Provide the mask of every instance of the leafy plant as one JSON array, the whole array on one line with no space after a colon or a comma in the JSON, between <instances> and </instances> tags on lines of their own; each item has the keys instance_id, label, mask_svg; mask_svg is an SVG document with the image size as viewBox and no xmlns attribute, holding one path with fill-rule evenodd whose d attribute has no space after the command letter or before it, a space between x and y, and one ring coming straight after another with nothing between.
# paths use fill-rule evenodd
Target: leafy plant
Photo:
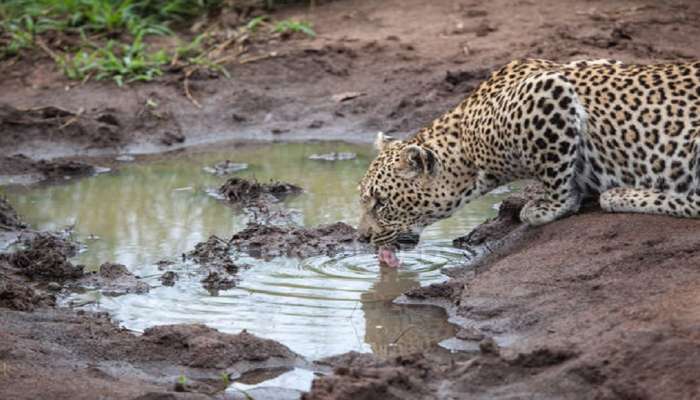
<instances>
[{"instance_id":1,"label":"leafy plant","mask_svg":"<svg viewBox=\"0 0 700 400\"><path fill-rule=\"evenodd\" d=\"M129 44L119 43L113 40L108 41L104 47L97 48L90 52L82 49L72 56L65 56L59 62L68 78L82 80L93 76L97 80L112 78L121 87L125 82L144 81L149 81L162 74L161 66L167 63L170 59L166 52L162 50L155 52L147 52L140 34Z\"/></svg>"},{"instance_id":2,"label":"leafy plant","mask_svg":"<svg viewBox=\"0 0 700 400\"><path fill-rule=\"evenodd\" d=\"M296 32L303 33L311 37L316 37L316 32L312 28L311 23L304 21L296 21L287 19L280 21L275 24L274 31L281 34L296 33Z\"/></svg>"}]
</instances>

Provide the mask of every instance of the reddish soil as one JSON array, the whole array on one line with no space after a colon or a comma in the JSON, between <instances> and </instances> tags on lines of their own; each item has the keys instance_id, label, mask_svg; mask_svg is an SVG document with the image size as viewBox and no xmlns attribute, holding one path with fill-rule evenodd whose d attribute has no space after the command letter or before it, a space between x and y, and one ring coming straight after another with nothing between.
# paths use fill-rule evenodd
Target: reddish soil
<instances>
[{"instance_id":1,"label":"reddish soil","mask_svg":"<svg viewBox=\"0 0 700 400\"><path fill-rule=\"evenodd\" d=\"M48 58L38 55L0 65L0 175L35 174L58 177L89 172L73 163L63 167L39 159L165 150L216 141L337 139L369 141L377 130L403 135L413 132L461 101L489 71L515 58L534 57L564 61L587 58L613 58L628 62L660 62L700 58L700 3L691 0L653 1L495 0L491 1L343 0L281 10L275 17L302 17L315 23L316 39L294 38L275 45L276 56L229 66L231 80L202 74L191 78L191 90L201 109L184 97L180 73L168 73L157 81L119 88L110 82L77 83L64 79ZM524 229L516 219L517 203L492 225L462 241L469 246L501 237L503 245L473 268L459 272L450 282L409 292L409 299L448 306L462 326L455 341L480 352L447 354L439 349L386 361L348 355L326 362L337 367L333 375L317 379L307 399L529 398L538 399L698 399L700 384L700 222L642 215L610 215L591 210L543 227ZM23 258L14 256L0 258L0 399L54 398L208 398L219 390L221 371L237 373L265 365L290 365L297 358L281 345L245 334L229 336L201 326L158 327L139 337L118 329L104 317L54 308L50 282L72 282L80 273L57 248ZM17 216L0 201L0 232L21 228ZM198 393L176 393L174 384L182 373L193 381L184 388ZM33 263L35 256L59 268L48 270Z\"/></svg>"},{"instance_id":2,"label":"reddish soil","mask_svg":"<svg viewBox=\"0 0 700 400\"><path fill-rule=\"evenodd\" d=\"M459 277L444 284L417 289L406 294L413 301L447 305L463 326L456 338L477 344L481 351L472 357L450 358L441 361L431 352L385 362L337 368L334 375L316 380L312 391L304 399L503 399L522 398L545 399L694 399L700 398L700 296L700 221L643 215L622 215L590 211L542 227L521 229L514 225L512 233L504 238L507 244ZM503 217L512 223L511 213L504 212Z\"/></svg>"},{"instance_id":3,"label":"reddish soil","mask_svg":"<svg viewBox=\"0 0 700 400\"><path fill-rule=\"evenodd\" d=\"M301 5L277 11L275 18L297 17L310 20L319 35L313 39L297 36L264 49L262 56L273 50L278 55L243 64L228 65L231 80L207 75L193 77L190 89L202 108L196 107L183 93L180 73L171 72L156 81L119 88L111 82L90 82L82 84L65 79L47 57L40 55L0 65L0 105L0 146L7 154L24 153L33 158L84 154L85 150L115 152L122 150L156 151L205 142L228 140L302 140L312 138L369 141L377 130L402 134L413 132L457 103L493 69L515 58L536 57L565 61L573 59L609 57L629 62L654 62L691 59L700 56L699 33L700 3L684 0L670 2L624 1L495 0L490 2L397 0L381 1L351 0L319 3L313 10ZM158 104L155 108L146 105L148 99Z\"/></svg>"}]
</instances>

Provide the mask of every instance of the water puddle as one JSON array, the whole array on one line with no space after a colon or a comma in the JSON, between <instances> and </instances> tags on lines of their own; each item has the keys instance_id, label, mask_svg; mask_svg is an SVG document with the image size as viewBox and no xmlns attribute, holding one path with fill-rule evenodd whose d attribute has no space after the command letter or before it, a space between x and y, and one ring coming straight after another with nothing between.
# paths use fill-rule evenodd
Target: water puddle
<instances>
[{"instance_id":1,"label":"water puddle","mask_svg":"<svg viewBox=\"0 0 700 400\"><path fill-rule=\"evenodd\" d=\"M192 265L180 260L180 255L214 234L224 238L245 227L246 217L206 193L217 187L227 178L204 172L204 168L225 160L248 164L249 168L234 174L264 181L272 179L297 184L305 189L304 194L284 201L284 206L298 211L299 222L306 226L342 221L355 225L358 217L357 184L373 155L371 147L336 143L296 143L237 146L204 153L185 153L148 162L124 165L117 171L61 185L3 188L5 194L27 221L38 229L61 229L73 224L77 236L89 246L75 261L94 268L106 261L122 263L154 287L148 294L107 297L92 292L78 300L92 303L91 307L109 311L125 327L138 331L157 324L202 322L225 332L238 332L243 329L260 336L280 341L302 355L314 359L350 351L373 352L383 356L409 352L427 347L453 335L454 327L447 323L445 312L439 308L394 305L391 300L408 289L445 280L440 268L457 265L465 260L465 253L450 246L452 239L465 233L488 217L495 215L494 205L506 195L505 191L490 194L470 204L452 218L428 227L418 248L398 254L403 264L399 270L380 268L374 255L354 252L304 259L278 258L263 262L240 253L237 260L254 266L239 273L240 281L236 287L213 294L204 289ZM173 260L180 279L173 287L161 286L156 262L163 259ZM358 158L339 161L309 160L311 154L353 152Z\"/></svg>"}]
</instances>

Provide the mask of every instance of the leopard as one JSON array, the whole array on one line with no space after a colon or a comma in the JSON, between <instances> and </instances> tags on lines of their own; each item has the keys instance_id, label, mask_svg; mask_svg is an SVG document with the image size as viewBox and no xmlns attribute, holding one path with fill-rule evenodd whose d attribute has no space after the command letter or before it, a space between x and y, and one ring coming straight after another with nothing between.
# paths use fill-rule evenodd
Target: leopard
<instances>
[{"instance_id":1,"label":"leopard","mask_svg":"<svg viewBox=\"0 0 700 400\"><path fill-rule=\"evenodd\" d=\"M543 194L528 201L519 213L520 220L531 226L539 226L576 213L585 199L597 200L605 212L654 214L677 217L696 218L700 217L700 62L653 64L629 64L614 60L583 60L564 63L538 59L515 60L495 70L453 109L404 140L394 139L380 132L375 143L378 153L359 183L361 212L358 230L362 238L377 246L389 246L420 235L426 226L450 216L462 206L502 185L521 180L534 180L541 184Z\"/></svg>"}]
</instances>

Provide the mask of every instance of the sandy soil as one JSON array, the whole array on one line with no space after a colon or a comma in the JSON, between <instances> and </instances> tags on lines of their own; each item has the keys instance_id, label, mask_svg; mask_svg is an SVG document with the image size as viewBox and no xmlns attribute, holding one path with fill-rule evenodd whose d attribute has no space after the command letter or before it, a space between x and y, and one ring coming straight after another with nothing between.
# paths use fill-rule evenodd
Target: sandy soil
<instances>
[{"instance_id":1,"label":"sandy soil","mask_svg":"<svg viewBox=\"0 0 700 400\"><path fill-rule=\"evenodd\" d=\"M652 1L495 0L491 1L345 0L322 3L310 12L306 7L280 10L278 17L301 16L314 22L318 38L292 39L275 49L279 55L248 64L230 66L231 80L201 76L192 80L192 92L202 106L198 108L184 96L178 74L165 75L161 80L121 89L108 82L80 84L63 79L47 58L38 57L0 66L0 175L36 175L47 178L91 174L91 167L74 163L90 156L134 152L158 152L217 141L338 139L369 141L377 130L408 135L459 102L492 69L519 56L565 60L607 57L629 62L656 62L700 58L700 3L688 0ZM499 236L503 245L473 268L455 271L449 283L411 291L407 300L445 305L462 328L451 345L477 351L450 353L436 350L386 361L346 355L325 362L336 367L335 374L316 380L308 399L517 398L550 399L699 399L700 333L700 224L696 221L647 216L609 215L593 210L537 229L525 229L514 219L517 201L496 222L458 242L467 246L486 243ZM220 392L220 372L240 373L263 365L291 365L299 360L283 346L247 335L227 335L199 326L159 327L140 337L117 329L106 317L53 308L55 285L81 278L82 269L69 263L61 247L38 254L72 276L40 268L29 274L17 270L23 259L0 259L0 398L38 398L50 392L55 399L96 398L207 398ZM14 232L22 224L8 206L0 201L0 232ZM193 380L186 393L176 392L175 383L183 372ZM69 157L40 163L38 159Z\"/></svg>"}]
</instances>

